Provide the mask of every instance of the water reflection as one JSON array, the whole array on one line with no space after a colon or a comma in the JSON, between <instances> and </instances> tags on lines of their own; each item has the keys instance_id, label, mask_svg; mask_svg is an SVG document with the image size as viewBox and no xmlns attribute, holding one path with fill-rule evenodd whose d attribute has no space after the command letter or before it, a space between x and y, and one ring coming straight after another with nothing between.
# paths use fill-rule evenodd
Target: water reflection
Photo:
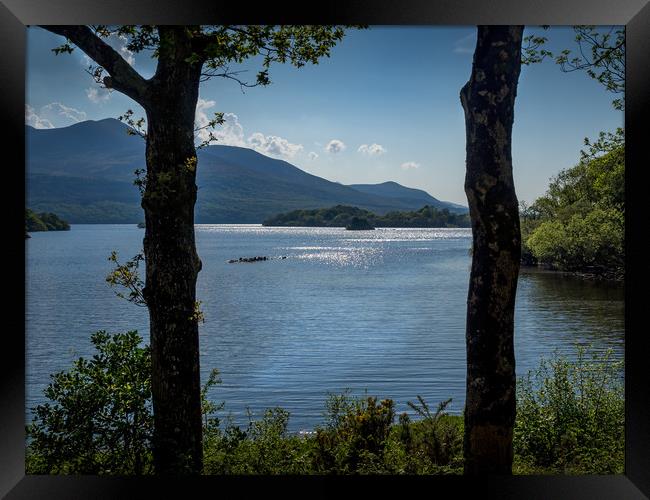
<instances>
[{"instance_id":1,"label":"water reflection","mask_svg":"<svg viewBox=\"0 0 650 500\"><path fill-rule=\"evenodd\" d=\"M575 353L574 344L589 345L596 351L603 351L609 348L614 348L616 359L623 359L624 335L624 285L615 283L594 281L550 272L539 271L522 268L518 285L515 320L516 328L516 349L518 373L525 373L524 367L529 369L535 366L540 356L549 356L555 349L571 358Z\"/></svg>"}]
</instances>

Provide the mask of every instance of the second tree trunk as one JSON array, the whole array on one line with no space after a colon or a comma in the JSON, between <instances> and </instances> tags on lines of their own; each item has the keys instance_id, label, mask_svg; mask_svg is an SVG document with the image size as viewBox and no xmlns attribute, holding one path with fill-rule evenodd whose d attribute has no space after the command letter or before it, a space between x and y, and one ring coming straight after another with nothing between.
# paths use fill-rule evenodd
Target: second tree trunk
<instances>
[{"instance_id":1,"label":"second tree trunk","mask_svg":"<svg viewBox=\"0 0 650 500\"><path fill-rule=\"evenodd\" d=\"M515 194L512 172L511 143L514 107L521 61L522 26L479 26L477 43L470 80L460 92L466 120L466 170L465 189L468 200L473 233L472 262L467 307L466 337L467 371L464 456L465 460L465 474L471 475L491 473L510 474L512 469L512 440L515 417L515 363L513 339L515 298L520 262L520 230L517 199Z\"/></svg>"}]
</instances>

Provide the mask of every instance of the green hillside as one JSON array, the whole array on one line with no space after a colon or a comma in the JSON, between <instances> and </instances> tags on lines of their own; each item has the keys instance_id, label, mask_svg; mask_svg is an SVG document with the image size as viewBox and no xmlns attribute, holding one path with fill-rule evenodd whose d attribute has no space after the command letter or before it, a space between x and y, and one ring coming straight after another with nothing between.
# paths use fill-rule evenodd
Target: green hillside
<instances>
[{"instance_id":1,"label":"green hillside","mask_svg":"<svg viewBox=\"0 0 650 500\"><path fill-rule=\"evenodd\" d=\"M29 206L37 210L57 213L72 223L137 223L145 218L140 203L140 194L134 183L134 170L144 168L144 140L126 134L126 125L114 119L86 121L69 127L40 130L26 126L27 164L27 196ZM271 158L250 149L231 146L215 145L198 151L197 179L198 195L195 216L196 223L259 223L279 213L301 209L313 209L341 204L355 206L381 214L393 211L414 210L426 205L459 213L466 212L466 208L438 200L424 191L408 188L392 182L373 185L345 186L308 173L285 161Z\"/></svg>"}]
</instances>

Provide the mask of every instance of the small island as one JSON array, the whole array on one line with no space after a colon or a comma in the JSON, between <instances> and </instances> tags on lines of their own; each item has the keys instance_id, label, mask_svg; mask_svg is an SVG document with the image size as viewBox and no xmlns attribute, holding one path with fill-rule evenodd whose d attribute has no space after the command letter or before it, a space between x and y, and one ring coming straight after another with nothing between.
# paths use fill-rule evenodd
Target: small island
<instances>
[{"instance_id":1,"label":"small island","mask_svg":"<svg viewBox=\"0 0 650 500\"><path fill-rule=\"evenodd\" d=\"M471 227L468 213L461 213L451 212L446 208L441 210L427 205L416 211L395 211L380 215L357 207L340 205L329 208L302 210L298 210L276 215L262 222L264 226L303 227L344 227L350 230L369 230L381 227L421 228L446 228Z\"/></svg>"},{"instance_id":2,"label":"small island","mask_svg":"<svg viewBox=\"0 0 650 500\"><path fill-rule=\"evenodd\" d=\"M43 212L37 213L27 208L25 210L25 238L30 238L28 232L51 231L57 231L70 230L70 226L68 222L62 219L53 213Z\"/></svg>"},{"instance_id":3,"label":"small island","mask_svg":"<svg viewBox=\"0 0 650 500\"><path fill-rule=\"evenodd\" d=\"M362 218L356 217L352 217L351 222L345 226L346 230L374 230L375 228L369 223L367 219Z\"/></svg>"}]
</instances>

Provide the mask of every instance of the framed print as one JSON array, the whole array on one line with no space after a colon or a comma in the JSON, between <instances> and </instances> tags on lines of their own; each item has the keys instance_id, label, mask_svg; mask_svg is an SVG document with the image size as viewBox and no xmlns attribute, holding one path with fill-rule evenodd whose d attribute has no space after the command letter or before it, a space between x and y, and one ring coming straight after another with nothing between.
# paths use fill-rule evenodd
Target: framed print
<instances>
[{"instance_id":1,"label":"framed print","mask_svg":"<svg viewBox=\"0 0 650 500\"><path fill-rule=\"evenodd\" d=\"M646 379L645 299L649 269L644 243L647 219L644 125L649 108L650 8L646 1L496 2L334 2L306 10L271 4L260 7L202 2L1 0L2 98L6 121L4 212L9 215L5 328L0 395L0 495L7 498L109 498L232 492L246 497L258 492L319 497L348 491L403 494L411 488L501 498L650 498L650 393ZM25 211L25 244L21 247L18 216ZM504 337L480 336L480 332L504 331Z\"/></svg>"}]
</instances>

